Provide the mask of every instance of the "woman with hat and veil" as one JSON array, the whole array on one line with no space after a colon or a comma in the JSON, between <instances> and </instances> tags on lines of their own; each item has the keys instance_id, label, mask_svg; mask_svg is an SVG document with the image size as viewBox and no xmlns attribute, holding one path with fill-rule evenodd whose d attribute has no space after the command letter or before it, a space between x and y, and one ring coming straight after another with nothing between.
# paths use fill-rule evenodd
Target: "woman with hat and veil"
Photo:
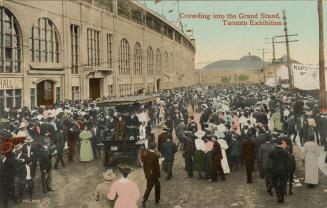
<instances>
[{"instance_id":1,"label":"woman with hat and veil","mask_svg":"<svg viewBox=\"0 0 327 208\"><path fill-rule=\"evenodd\" d=\"M114 182L111 186L110 192L106 195L109 200L116 200L114 208L137 208L137 202L140 196L140 193L136 183L132 181L131 181L127 178L131 170L128 166L122 164L119 168L120 173L122 174L122 178Z\"/></svg>"}]
</instances>

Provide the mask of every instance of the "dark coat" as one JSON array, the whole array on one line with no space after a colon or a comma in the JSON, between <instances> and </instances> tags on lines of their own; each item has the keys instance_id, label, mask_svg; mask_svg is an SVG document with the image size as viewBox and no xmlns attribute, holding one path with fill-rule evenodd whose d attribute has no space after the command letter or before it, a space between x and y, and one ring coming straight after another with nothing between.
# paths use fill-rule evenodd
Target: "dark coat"
<instances>
[{"instance_id":1,"label":"dark coat","mask_svg":"<svg viewBox=\"0 0 327 208\"><path fill-rule=\"evenodd\" d=\"M258 162L262 168L266 169L271 168L271 163L269 163L269 156L271 152L272 152L275 147L275 145L274 144L270 142L263 143L265 144L260 145L259 149Z\"/></svg>"},{"instance_id":2,"label":"dark coat","mask_svg":"<svg viewBox=\"0 0 327 208\"><path fill-rule=\"evenodd\" d=\"M278 175L282 175L287 176L290 168L289 167L289 156L287 152L282 148L277 146L277 147L273 148L275 149L270 153L269 157L272 161L272 173Z\"/></svg>"},{"instance_id":3,"label":"dark coat","mask_svg":"<svg viewBox=\"0 0 327 208\"><path fill-rule=\"evenodd\" d=\"M2 198L8 198L14 195L14 184L16 173L16 167L15 169L16 163L15 155L11 154L6 159L4 163L1 159L0 164L0 198L2 201Z\"/></svg>"},{"instance_id":4,"label":"dark coat","mask_svg":"<svg viewBox=\"0 0 327 208\"><path fill-rule=\"evenodd\" d=\"M153 152L147 150L144 156L144 161L143 166L145 177L146 179L153 180L158 180L160 177L160 169L159 160L159 156Z\"/></svg>"},{"instance_id":5,"label":"dark coat","mask_svg":"<svg viewBox=\"0 0 327 208\"><path fill-rule=\"evenodd\" d=\"M132 117L131 115L126 118L125 126L126 128L126 135L129 137L133 136L134 138L135 140L136 138L139 134L139 129L140 123L138 118L135 114L133 118ZM128 128L130 127L136 127L134 128Z\"/></svg>"},{"instance_id":6,"label":"dark coat","mask_svg":"<svg viewBox=\"0 0 327 208\"><path fill-rule=\"evenodd\" d=\"M183 153L184 151L185 155L189 156L193 156L195 151L195 145L191 138L189 137L185 137L184 140L185 138L184 142L185 141L183 148Z\"/></svg>"},{"instance_id":7,"label":"dark coat","mask_svg":"<svg viewBox=\"0 0 327 208\"><path fill-rule=\"evenodd\" d=\"M232 156L238 156L239 158L240 154L241 144L239 139L232 139L231 141L228 150L229 148L229 155Z\"/></svg>"},{"instance_id":8,"label":"dark coat","mask_svg":"<svg viewBox=\"0 0 327 208\"><path fill-rule=\"evenodd\" d=\"M288 167L288 174L289 176L293 176L295 172L296 168L296 163L295 158L293 154L289 154Z\"/></svg>"},{"instance_id":9,"label":"dark coat","mask_svg":"<svg viewBox=\"0 0 327 208\"><path fill-rule=\"evenodd\" d=\"M170 136L168 132L162 132L158 137L158 150L161 154L162 152L162 146L166 141L169 136Z\"/></svg>"},{"instance_id":10,"label":"dark coat","mask_svg":"<svg viewBox=\"0 0 327 208\"><path fill-rule=\"evenodd\" d=\"M75 132L70 130L68 130L67 133L67 143L69 147L75 147L76 145L77 140L77 136Z\"/></svg>"},{"instance_id":11,"label":"dark coat","mask_svg":"<svg viewBox=\"0 0 327 208\"><path fill-rule=\"evenodd\" d=\"M223 158L222 152L220 144L216 141L215 141L213 146L212 155L214 165L216 163L220 163Z\"/></svg>"},{"instance_id":12,"label":"dark coat","mask_svg":"<svg viewBox=\"0 0 327 208\"><path fill-rule=\"evenodd\" d=\"M125 128L125 121L123 119L120 121L117 119L115 123L114 138L117 139L123 139L125 136L126 131Z\"/></svg>"},{"instance_id":13,"label":"dark coat","mask_svg":"<svg viewBox=\"0 0 327 208\"><path fill-rule=\"evenodd\" d=\"M65 154L64 153L64 149L66 140L66 138L63 132L63 131L57 131L54 136L53 141L53 145L57 146L56 147L57 153L61 155Z\"/></svg>"},{"instance_id":14,"label":"dark coat","mask_svg":"<svg viewBox=\"0 0 327 208\"><path fill-rule=\"evenodd\" d=\"M43 172L48 172L50 171L52 167L52 162L51 164L53 149L50 147L47 148L47 149L43 146L41 146L39 150L39 158L40 170Z\"/></svg>"},{"instance_id":15,"label":"dark coat","mask_svg":"<svg viewBox=\"0 0 327 208\"><path fill-rule=\"evenodd\" d=\"M252 139L247 139L242 143L241 150L241 158L246 161L255 161L256 157L256 146L254 142L253 143Z\"/></svg>"},{"instance_id":16,"label":"dark coat","mask_svg":"<svg viewBox=\"0 0 327 208\"><path fill-rule=\"evenodd\" d=\"M174 156L177 151L177 146L173 141L169 140L168 140L162 144L161 148L161 152L163 156L165 159L165 161L172 161L174 160Z\"/></svg>"}]
</instances>

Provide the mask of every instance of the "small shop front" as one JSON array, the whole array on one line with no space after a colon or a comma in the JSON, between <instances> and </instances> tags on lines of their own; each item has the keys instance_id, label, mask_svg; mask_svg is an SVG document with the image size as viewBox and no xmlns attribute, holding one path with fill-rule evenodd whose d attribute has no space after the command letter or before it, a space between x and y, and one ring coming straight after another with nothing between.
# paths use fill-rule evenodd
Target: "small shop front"
<instances>
[{"instance_id":1,"label":"small shop front","mask_svg":"<svg viewBox=\"0 0 327 208\"><path fill-rule=\"evenodd\" d=\"M10 108L14 108L14 107L18 108L22 107L22 78L12 77L1 77L0 80L0 109Z\"/></svg>"}]
</instances>

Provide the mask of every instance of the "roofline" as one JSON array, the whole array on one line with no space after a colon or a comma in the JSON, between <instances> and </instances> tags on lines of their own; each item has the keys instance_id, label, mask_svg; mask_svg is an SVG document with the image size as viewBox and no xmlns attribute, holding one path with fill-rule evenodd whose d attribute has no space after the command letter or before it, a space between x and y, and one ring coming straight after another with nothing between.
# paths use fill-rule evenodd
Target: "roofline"
<instances>
[{"instance_id":1,"label":"roofline","mask_svg":"<svg viewBox=\"0 0 327 208\"><path fill-rule=\"evenodd\" d=\"M156 12L140 3L141 2L135 1L130 1L130 2L139 7L145 10L153 15L162 21L166 23L178 32L191 43L194 48L196 48L196 47L193 43L190 37L189 37L182 31L174 25L170 23L167 19L164 18L160 15L156 13Z\"/></svg>"}]
</instances>

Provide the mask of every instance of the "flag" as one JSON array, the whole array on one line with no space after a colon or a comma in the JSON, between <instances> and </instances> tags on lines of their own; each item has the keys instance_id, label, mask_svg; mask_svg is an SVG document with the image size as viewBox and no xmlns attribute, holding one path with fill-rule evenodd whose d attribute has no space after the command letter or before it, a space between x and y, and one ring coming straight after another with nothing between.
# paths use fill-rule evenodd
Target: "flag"
<instances>
[{"instance_id":1,"label":"flag","mask_svg":"<svg viewBox=\"0 0 327 208\"><path fill-rule=\"evenodd\" d=\"M160 2L162 0L154 0L155 2L154 3L156 4Z\"/></svg>"},{"instance_id":2,"label":"flag","mask_svg":"<svg viewBox=\"0 0 327 208\"><path fill-rule=\"evenodd\" d=\"M175 10L169 10L168 13L170 13L174 11Z\"/></svg>"},{"instance_id":3,"label":"flag","mask_svg":"<svg viewBox=\"0 0 327 208\"><path fill-rule=\"evenodd\" d=\"M190 30L186 30L186 32L193 32L193 29L188 29Z\"/></svg>"}]
</instances>

